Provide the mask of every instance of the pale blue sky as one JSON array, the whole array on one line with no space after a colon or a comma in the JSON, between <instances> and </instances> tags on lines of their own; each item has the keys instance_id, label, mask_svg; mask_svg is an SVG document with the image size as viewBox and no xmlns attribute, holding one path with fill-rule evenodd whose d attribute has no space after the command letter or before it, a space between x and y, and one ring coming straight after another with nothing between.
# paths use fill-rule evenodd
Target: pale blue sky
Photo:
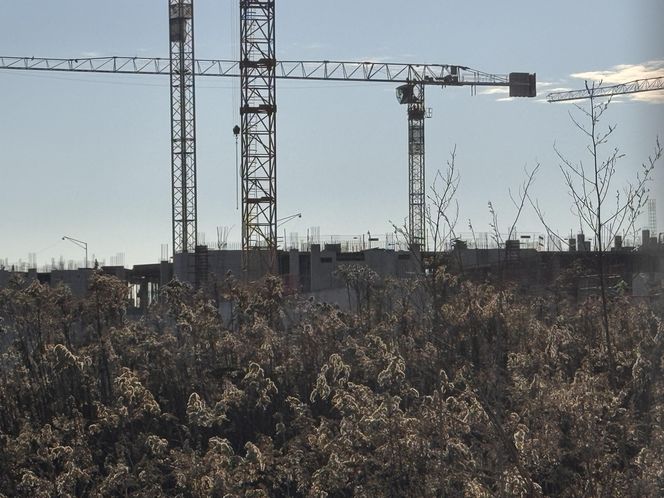
<instances>
[{"instance_id":1,"label":"pale blue sky","mask_svg":"<svg viewBox=\"0 0 664 498\"><path fill-rule=\"evenodd\" d=\"M37 251L40 265L62 255L67 259L82 259L81 250L59 239L65 234L87 241L100 260L123 251L129 264L158 261L161 243L170 243L169 89L166 77L0 72L0 258L18 261ZM580 88L584 82L571 74L607 71L607 80L663 70L664 42L661 32L664 4L661 0L544 2L344 0L280 0L277 5L277 53L284 60L330 59L459 64L494 73L537 72L541 98L553 87ZM394 85L305 82L278 82L278 175L279 217L302 212L302 219L289 222L286 231L306 234L307 227L319 226L322 234L348 235L391 232L390 220L401 221L407 214L406 110L395 102ZM554 141L573 158L583 154L584 143L569 121L570 105L544 103L539 100L500 101L502 94L470 96L468 88L430 89L426 95L434 117L427 121L427 177L432 179L456 143L458 168L461 174L459 231L466 231L469 217L477 231L488 230L487 201L492 200L505 230L514 213L507 190L519 186L524 166L543 165L532 191L562 234L576 227L552 145ZM59 2L2 0L0 7L0 54L13 56L78 57L97 55L168 56L166 0L64 0ZM235 210L235 151L231 129L238 120L232 80L199 78L197 89L198 135L199 229L213 243L217 226L233 226L229 240L240 240L240 212ZM606 121L618 124L614 142L627 155L620 165L619 176L630 178L651 151L657 134L664 140L662 92L645 102L622 97L610 109ZM200 58L236 58L237 0L196 0L196 55ZM657 199L660 232L664 230L664 163L659 163L652 189ZM523 231L544 231L529 210L517 227Z\"/></svg>"}]
</instances>

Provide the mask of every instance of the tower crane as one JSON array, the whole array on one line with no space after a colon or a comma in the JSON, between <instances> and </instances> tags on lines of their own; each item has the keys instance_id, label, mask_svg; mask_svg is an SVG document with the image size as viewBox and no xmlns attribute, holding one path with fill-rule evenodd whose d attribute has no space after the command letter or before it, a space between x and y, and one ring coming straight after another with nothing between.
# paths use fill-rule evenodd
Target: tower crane
<instances>
[{"instance_id":1,"label":"tower crane","mask_svg":"<svg viewBox=\"0 0 664 498\"><path fill-rule=\"evenodd\" d=\"M392 83L401 85L397 88L398 101L407 106L409 173L409 216L408 231L411 245L424 249L426 240L424 215L425 193L424 145L425 87L432 86L509 87L510 97L532 97L536 95L535 75L527 73L492 74L457 65L330 61L278 61L270 70L274 72L274 79ZM244 105L242 147L243 145L242 192L243 220L248 226L243 233L243 249L276 248L276 172L274 162L276 155L274 138L269 139L276 127L268 104L248 105L256 99L254 91ZM0 56L0 69L122 74L170 75L170 60L163 58L129 57L107 57L67 59L10 57ZM192 74L197 77L239 77L242 70L239 61L216 59L197 59L192 61ZM252 175L258 176L267 186L253 179ZM274 94L265 100L274 102ZM193 120L193 109L189 115ZM263 192L259 199L257 192Z\"/></svg>"},{"instance_id":2,"label":"tower crane","mask_svg":"<svg viewBox=\"0 0 664 498\"><path fill-rule=\"evenodd\" d=\"M241 126L242 230L243 267L247 270L254 267L265 268L274 271L276 263L277 237L277 190L276 81L275 0L240 0L240 58L239 62L240 78L240 112Z\"/></svg>"},{"instance_id":3,"label":"tower crane","mask_svg":"<svg viewBox=\"0 0 664 498\"><path fill-rule=\"evenodd\" d=\"M424 151L424 87L429 86L508 86L513 97L535 97L535 74L519 73L495 75L456 65L400 64L365 62L299 61L277 62L275 35L275 0L240 0L240 61L198 60L194 59L194 17L193 0L168 0L169 9L170 59L129 57L106 57L71 59L41 59L17 57L0 57L0 69L12 69L137 74L169 74L171 81L171 129L172 229L174 254L195 251L197 243L195 76L240 76L242 211L242 246L245 269L249 252L268 254L268 269L273 270L277 245L276 132L276 79L288 79L394 82L403 84L397 90L398 101L408 105L409 206L408 231L410 246L426 250Z\"/></svg>"},{"instance_id":4,"label":"tower crane","mask_svg":"<svg viewBox=\"0 0 664 498\"><path fill-rule=\"evenodd\" d=\"M198 60L194 58L193 0L168 0L169 7L170 59L113 57L77 59L47 59L0 57L0 69L42 70L170 75L171 91L172 224L174 254L195 250L197 246L196 136L195 125L195 76L240 76L241 106L242 246L244 259L251 250L267 250L270 270L274 269L277 238L276 145L276 80L280 78L349 81L371 81L403 83L396 92L400 103L408 105L409 167L409 242L412 247L426 250L424 140L424 87L429 86L508 86L512 97L535 97L535 74L515 73L495 75L455 65L391 64L387 63L312 61L281 62L276 59L275 0L240 0L240 61Z\"/></svg>"},{"instance_id":5,"label":"tower crane","mask_svg":"<svg viewBox=\"0 0 664 498\"><path fill-rule=\"evenodd\" d=\"M194 252L197 245L197 195L196 172L196 139L194 63L194 25L192 0L169 0L169 27L170 53L168 71L170 78L171 118L172 239L174 254Z\"/></svg>"},{"instance_id":6,"label":"tower crane","mask_svg":"<svg viewBox=\"0 0 664 498\"><path fill-rule=\"evenodd\" d=\"M397 88L397 99L400 104L407 105L408 129L409 183L409 215L408 222L409 244L412 249L426 250L425 188L425 119L427 115L425 104L425 89L426 85L447 86L470 86L474 89L479 86L508 86L510 97L536 97L536 75L527 73L512 73L503 76L484 73L462 66L451 65L441 78L430 79L428 76L422 79L409 78L407 83Z\"/></svg>"},{"instance_id":7,"label":"tower crane","mask_svg":"<svg viewBox=\"0 0 664 498\"><path fill-rule=\"evenodd\" d=\"M609 97L615 95L627 94L660 90L664 90L664 76L635 80L630 82L607 86L599 86L592 88L568 91L552 92L547 95L547 101L551 103L557 102L577 100L593 97Z\"/></svg>"}]
</instances>

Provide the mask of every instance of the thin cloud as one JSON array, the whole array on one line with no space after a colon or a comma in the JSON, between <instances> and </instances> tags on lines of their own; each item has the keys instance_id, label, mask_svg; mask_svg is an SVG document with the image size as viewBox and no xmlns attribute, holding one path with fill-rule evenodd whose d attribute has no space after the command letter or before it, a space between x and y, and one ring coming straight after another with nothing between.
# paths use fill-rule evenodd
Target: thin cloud
<instances>
[{"instance_id":1,"label":"thin cloud","mask_svg":"<svg viewBox=\"0 0 664 498\"><path fill-rule=\"evenodd\" d=\"M480 90L478 93L482 95L505 95L509 93L509 89L506 87L492 87L494 88L489 88Z\"/></svg>"},{"instance_id":2,"label":"thin cloud","mask_svg":"<svg viewBox=\"0 0 664 498\"><path fill-rule=\"evenodd\" d=\"M397 59L395 57L387 56L370 56L366 57L361 57L358 59L354 59L362 62L385 63L393 61Z\"/></svg>"},{"instance_id":3,"label":"thin cloud","mask_svg":"<svg viewBox=\"0 0 664 498\"><path fill-rule=\"evenodd\" d=\"M484 88L478 91L478 94L483 95L494 96L496 102L510 102L514 100L514 97L509 96L509 87L492 87L490 88Z\"/></svg>"},{"instance_id":4,"label":"thin cloud","mask_svg":"<svg viewBox=\"0 0 664 498\"><path fill-rule=\"evenodd\" d=\"M560 82L553 82L541 81L537 81L537 86L538 88L543 87L545 88L561 84Z\"/></svg>"},{"instance_id":5,"label":"thin cloud","mask_svg":"<svg viewBox=\"0 0 664 498\"><path fill-rule=\"evenodd\" d=\"M605 84L619 84L641 79L660 77L664 77L664 60L656 60L638 64L625 64L617 65L609 70L599 71L590 71L571 74L572 78L594 81L601 81Z\"/></svg>"},{"instance_id":6,"label":"thin cloud","mask_svg":"<svg viewBox=\"0 0 664 498\"><path fill-rule=\"evenodd\" d=\"M657 91L652 91L640 93L631 94L630 96L631 100L650 103L655 104L664 104L664 91L661 90Z\"/></svg>"},{"instance_id":7,"label":"thin cloud","mask_svg":"<svg viewBox=\"0 0 664 498\"><path fill-rule=\"evenodd\" d=\"M567 87L556 87L548 90L548 92L552 92L550 93L557 92L570 91L574 89Z\"/></svg>"},{"instance_id":8,"label":"thin cloud","mask_svg":"<svg viewBox=\"0 0 664 498\"><path fill-rule=\"evenodd\" d=\"M605 85L613 85L631 82L637 80L651 78L664 77L664 60L654 60L639 64L623 64L614 66L608 70L579 72L571 74L572 78L595 82L601 82ZM664 103L664 92L660 91L650 91L640 93L628 94L628 98L634 101L654 103Z\"/></svg>"}]
</instances>

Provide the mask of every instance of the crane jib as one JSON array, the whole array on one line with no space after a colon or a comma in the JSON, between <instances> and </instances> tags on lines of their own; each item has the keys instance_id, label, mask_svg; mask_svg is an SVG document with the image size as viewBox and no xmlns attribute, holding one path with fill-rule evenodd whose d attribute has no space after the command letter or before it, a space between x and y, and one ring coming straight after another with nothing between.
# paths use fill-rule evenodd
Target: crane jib
<instances>
[{"instance_id":1,"label":"crane jib","mask_svg":"<svg viewBox=\"0 0 664 498\"><path fill-rule=\"evenodd\" d=\"M523 86L523 92L532 94L535 75L526 73L496 74L486 73L463 66L439 64L417 64L335 61L276 61L275 78L285 80L351 81L358 82L393 83L407 83L418 82L430 86ZM128 57L114 56L90 58L47 58L0 56L0 69L37 71L41 70L92 73L102 73L164 75L170 74L170 60L166 58ZM240 77L240 63L234 60L212 59L196 59L193 63L194 76L217 77ZM525 75L529 78L527 82L514 79L514 75Z\"/></svg>"}]
</instances>

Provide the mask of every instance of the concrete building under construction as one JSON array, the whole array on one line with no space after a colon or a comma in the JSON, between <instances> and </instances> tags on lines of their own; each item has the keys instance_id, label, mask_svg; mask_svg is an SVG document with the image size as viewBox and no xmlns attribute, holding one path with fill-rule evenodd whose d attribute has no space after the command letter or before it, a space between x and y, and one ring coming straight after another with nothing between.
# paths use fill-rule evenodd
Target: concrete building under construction
<instances>
[{"instance_id":1,"label":"concrete building under construction","mask_svg":"<svg viewBox=\"0 0 664 498\"><path fill-rule=\"evenodd\" d=\"M579 281L577 295L580 299L594 291L592 270L595 266L596 252L590 251L586 239L580 236L571 243L568 251L546 251L520 245L519 241L512 241L504 246L489 248L469 247L466 242L458 241L454 250L438 254L386 249L368 249L346 252L339 243L311 244L308 251L293 250L276 252L276 272L281 278L286 292L301 294L344 307L348 302L346 283L336 273L343 265L359 265L373 270L379 277L414 278L428 271L426 263L443 264L470 278L483 280L499 273L502 279L518 282L521 287L531 292L537 292L551 284L563 271L576 265L588 269L587 276ZM120 266L102 266L100 270L127 283L131 303L137 310L144 309L157 300L162 287L175 279L189 284L195 288L206 288L231 277L248 282L259 279L268 272L254 269L249 275L241 250L212 250L204 246L197 246L195 252L175 254L174 260L151 264L134 265L131 269ZM646 297L654 293L664 294L664 241L650 236L645 229L639 249L623 246L622 240L616 240L613 249L605 253L608 276L612 283L621 282L632 295ZM77 297L85 295L93 269L57 270L42 272L32 269L23 272L5 268L0 270L0 288L7 286L13 277L19 276L29 281L38 281L51 285L67 285Z\"/></svg>"}]
</instances>

